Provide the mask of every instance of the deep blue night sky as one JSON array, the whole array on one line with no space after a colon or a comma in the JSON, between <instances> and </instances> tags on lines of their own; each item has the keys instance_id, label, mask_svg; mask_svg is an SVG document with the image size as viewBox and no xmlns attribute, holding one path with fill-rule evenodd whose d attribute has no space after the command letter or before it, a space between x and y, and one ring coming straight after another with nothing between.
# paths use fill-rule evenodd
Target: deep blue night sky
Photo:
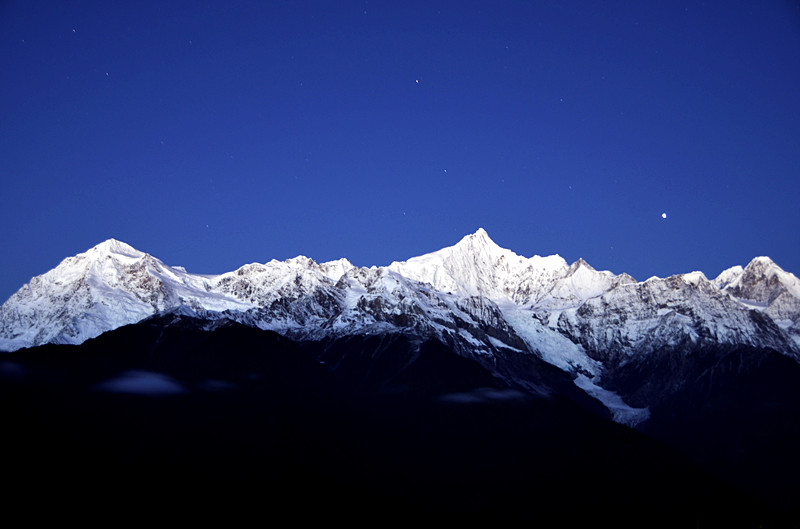
<instances>
[{"instance_id":1,"label":"deep blue night sky","mask_svg":"<svg viewBox=\"0 0 800 529\"><path fill-rule=\"evenodd\" d=\"M111 236L196 273L222 273L248 263L306 255L320 262L346 257L358 266L384 265L438 249L483 226L497 243L524 256L559 254L569 261L582 257L596 268L629 273L638 279L699 270L710 276L762 254L800 276L800 7L790 1L628 2L427 2L165 2L15 1L0 3L0 298L5 299L32 277Z\"/></svg>"}]
</instances>

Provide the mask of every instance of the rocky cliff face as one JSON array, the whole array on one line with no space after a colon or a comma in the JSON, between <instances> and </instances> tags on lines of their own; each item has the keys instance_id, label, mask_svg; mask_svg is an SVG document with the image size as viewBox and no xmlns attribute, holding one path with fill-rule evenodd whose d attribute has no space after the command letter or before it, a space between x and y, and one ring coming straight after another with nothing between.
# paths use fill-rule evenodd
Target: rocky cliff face
<instances>
[{"instance_id":1,"label":"rocky cliff face","mask_svg":"<svg viewBox=\"0 0 800 529\"><path fill-rule=\"evenodd\" d=\"M443 343L462 356L473 359L520 387L547 392L532 367L546 364L563 372L581 391L603 403L618 421L635 424L647 418L647 410L679 389L686 363L727 350L770 350L796 360L800 357L800 280L765 257L758 257L744 268L733 267L711 281L698 272L638 282L628 275L595 270L582 259L568 265L560 256L524 258L496 245L482 229L451 247L384 267L359 268L344 260L319 264L305 257L246 265L232 272L214 276L194 275L113 239L60 263L56 268L31 280L0 307L0 349L10 351L47 343L75 344L153 315L178 310L210 320L225 319L276 332L297 341L336 340L350 336L401 335ZM667 370L657 382L652 377L656 370Z\"/></svg>"},{"instance_id":2,"label":"rocky cliff face","mask_svg":"<svg viewBox=\"0 0 800 529\"><path fill-rule=\"evenodd\" d=\"M767 257L756 257L743 269L739 266L724 271L714 282L719 289L728 293L744 305L763 312L789 333L796 342L800 345L800 280L792 274L784 271Z\"/></svg>"}]
</instances>

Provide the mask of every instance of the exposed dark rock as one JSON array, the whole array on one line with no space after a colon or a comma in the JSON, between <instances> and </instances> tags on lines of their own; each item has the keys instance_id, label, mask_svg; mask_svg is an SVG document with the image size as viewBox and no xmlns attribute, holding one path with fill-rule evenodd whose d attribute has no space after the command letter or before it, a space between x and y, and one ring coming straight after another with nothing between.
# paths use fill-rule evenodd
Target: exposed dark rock
<instances>
[{"instance_id":1,"label":"exposed dark rock","mask_svg":"<svg viewBox=\"0 0 800 529\"><path fill-rule=\"evenodd\" d=\"M160 516L178 513L184 521L200 521L213 515L314 516L360 523L433 519L454 523L555 523L561 527L614 522L614 526L754 526L778 522L784 511L734 482L736 476L715 472L721 459L706 467L655 438L667 438L654 427L647 435L614 423L565 394L564 373L538 360L519 365L520 354L497 358L498 371L456 354L442 344L405 335L363 336L329 342L295 343L275 334L224 321L215 323L173 314L116 330L79 346L45 346L4 356L0 392L5 411L4 481L14 487L6 502L8 512L47 503L60 515L70 510L110 508ZM100 383L131 370L168 376L186 391L158 396L102 391ZM782 385L798 381L794 373L769 354L761 365L769 370L719 394L723 400L737 391L761 391L774 374L783 373ZM515 386L503 373L525 373L550 388L549 397ZM697 396L684 392L685 402L674 400L655 411L658 416L682 413ZM770 393L769 402L780 410L783 398L797 398L791 390ZM797 427L769 433L790 433L797 440ZM668 429L668 420L652 424ZM709 400L707 414L718 405ZM709 393L719 387L709 382Z\"/></svg>"}]
</instances>

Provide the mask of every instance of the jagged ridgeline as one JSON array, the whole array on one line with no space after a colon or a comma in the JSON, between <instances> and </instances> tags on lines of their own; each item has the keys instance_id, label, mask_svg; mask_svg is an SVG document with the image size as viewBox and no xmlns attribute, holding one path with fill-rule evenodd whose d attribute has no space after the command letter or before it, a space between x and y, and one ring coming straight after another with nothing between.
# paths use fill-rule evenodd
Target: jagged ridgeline
<instances>
[{"instance_id":1,"label":"jagged ridgeline","mask_svg":"<svg viewBox=\"0 0 800 529\"><path fill-rule=\"evenodd\" d=\"M746 267L734 266L710 281L700 271L639 281L628 275L596 270L582 259L570 264L558 255L523 257L496 245L482 228L451 247L383 267L358 268L345 259L319 264L306 257L250 264L221 275L193 274L115 240L106 241L31 280L0 307L0 381L49 381L60 368L64 380L98 391L197 396L200 402L224 389L260 388L235 407L258 415L254 401L274 411L273 423L288 420L285 415L342 418L330 410L333 393L362 404L345 421L352 427L366 414L393 433L374 446L408 447L425 439L440 443L435 451L419 448L417 463L389 465L408 484L408 469L424 473L422 462L449 461L438 473L442 486L477 486L475 475L494 481L514 477L507 485L519 493L532 472L553 477L565 470L537 459L530 465L531 447L577 458L566 468L594 468L594 472L623 472L614 483L627 495L640 494L633 482L692 476L691 498L698 501L706 484L728 505L739 494L704 480L704 472L746 491L748 508L766 501L770 512L794 513L800 462L795 449L800 430L800 281L766 257L756 257ZM336 437L341 446L356 442L329 424L300 429ZM469 436L475 453L448 452ZM650 444L656 440L678 451L667 456ZM594 490L596 504L611 500L612 492ZM475 455L488 445L506 456ZM279 414L275 402L292 403ZM481 471L467 476L470 463ZM464 405L473 411L450 413ZM537 481L538 492L551 481ZM661 469L648 478L646 468ZM713 505L702 512L713 517Z\"/></svg>"},{"instance_id":2,"label":"jagged ridgeline","mask_svg":"<svg viewBox=\"0 0 800 529\"><path fill-rule=\"evenodd\" d=\"M648 418L648 409L675 386L670 375L637 388L642 364L673 363L699 350L742 347L775 351L800 359L800 281L765 257L757 257L744 268L736 265L710 281L699 272L638 281L628 275L595 270L582 259L568 265L559 255L526 258L497 246L482 228L451 247L384 267L358 268L345 259L319 264L303 256L285 261L248 264L232 272L210 276L189 273L113 239L63 261L56 268L31 280L0 307L0 350L10 351L45 344L78 344L114 329L163 312L177 311L211 320L227 319L302 341L397 333L440 341L461 355L486 364L511 383L531 391L550 391L530 381L531 375L514 365L532 358L564 371L581 391L604 404L616 421L634 425Z\"/></svg>"}]
</instances>

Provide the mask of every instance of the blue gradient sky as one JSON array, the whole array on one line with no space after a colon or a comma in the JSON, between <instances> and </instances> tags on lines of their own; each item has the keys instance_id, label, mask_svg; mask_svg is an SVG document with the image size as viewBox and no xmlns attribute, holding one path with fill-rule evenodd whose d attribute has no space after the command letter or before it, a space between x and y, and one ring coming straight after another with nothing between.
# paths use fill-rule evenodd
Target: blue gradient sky
<instances>
[{"instance_id":1,"label":"blue gradient sky","mask_svg":"<svg viewBox=\"0 0 800 529\"><path fill-rule=\"evenodd\" d=\"M355 265L383 265L448 246L482 226L499 245L526 256L558 253L570 262L581 256L596 268L630 273L639 280L700 269L712 278L725 268L765 254L796 275L800 268L800 8L790 1L628 2L435 2L418 2L171 2L9 1L0 3L0 299L67 258L112 236L194 273L220 273L250 262L306 255L320 262L347 256Z\"/></svg>"}]
</instances>

